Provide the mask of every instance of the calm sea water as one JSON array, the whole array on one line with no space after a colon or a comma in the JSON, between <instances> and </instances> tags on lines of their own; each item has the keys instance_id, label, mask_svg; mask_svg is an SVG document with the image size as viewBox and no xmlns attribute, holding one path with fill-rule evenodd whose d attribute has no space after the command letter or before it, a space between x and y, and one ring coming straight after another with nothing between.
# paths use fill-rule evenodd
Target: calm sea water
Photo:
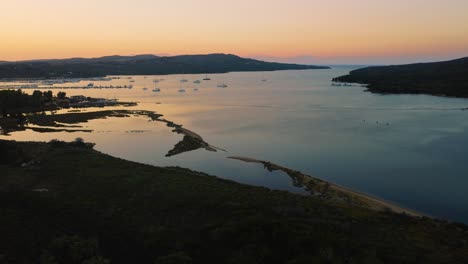
<instances>
[{"instance_id":1,"label":"calm sea water","mask_svg":"<svg viewBox=\"0 0 468 264\"><path fill-rule=\"evenodd\" d=\"M134 85L134 89L86 89L66 90L68 95L81 94L94 97L117 98L123 101L136 101L140 104L133 109L153 110L199 134L211 144L229 152L210 152L198 150L168 158L163 156L182 138L161 123L150 122L145 118L112 118L92 121L82 125L95 131L92 133L60 133L44 134L32 132L17 132L6 138L20 140L40 140L47 141L54 138L66 140L82 137L87 141L97 143L96 149L109 154L131 160L161 166L177 165L245 183L299 192L283 173L268 173L259 164L249 164L225 158L229 156L246 156L270 161L356 190L374 195L401 205L434 216L468 223L468 112L460 109L468 107L468 100L420 95L379 95L366 92L360 87L331 87L331 78L347 73L353 67L337 67L331 70L282 71L274 72L236 73L209 75L212 80L196 84L192 81L203 79L205 75L133 76L134 84L125 79L102 82L94 81L95 85ZM159 94L150 90L156 86L162 90ZM165 78L155 86L151 80ZM221 83L227 83L227 88L215 87ZM178 93L179 88L186 88L186 93ZM178 82L181 78L188 79L187 83ZM82 82L74 85L83 86L89 82ZM141 89L148 86L147 92Z\"/></svg>"}]
</instances>

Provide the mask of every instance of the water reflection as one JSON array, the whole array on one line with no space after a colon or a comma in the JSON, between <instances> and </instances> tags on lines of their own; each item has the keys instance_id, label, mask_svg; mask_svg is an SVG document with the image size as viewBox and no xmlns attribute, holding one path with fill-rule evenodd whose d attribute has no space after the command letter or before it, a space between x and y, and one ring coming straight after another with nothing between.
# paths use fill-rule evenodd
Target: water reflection
<instances>
[{"instance_id":1,"label":"water reflection","mask_svg":"<svg viewBox=\"0 0 468 264\"><path fill-rule=\"evenodd\" d=\"M92 120L112 118L122 118L145 117L149 118L149 121L165 123L167 127L172 128L172 132L183 135L183 139L176 144L165 156L170 157L186 152L203 148L208 151L216 152L219 148L214 147L205 142L201 136L194 132L185 128L180 124L175 123L162 117L162 115L154 112L141 110L130 110L115 109L111 110L91 111L70 110L66 113L56 114L56 111L52 111L49 115L45 113L24 115L20 114L14 115L7 117L0 117L0 124L2 128L2 134L9 135L9 133L28 130L40 133L50 133L67 132L69 133L84 132L90 133L94 131L90 129L75 129L82 128L83 124ZM143 130L131 130L125 132L138 133L144 132Z\"/></svg>"},{"instance_id":2,"label":"water reflection","mask_svg":"<svg viewBox=\"0 0 468 264\"><path fill-rule=\"evenodd\" d=\"M102 82L94 81L95 85L133 85L133 89L69 89L66 95L81 95L138 102L139 106L127 108L131 110L146 110L164 114L165 119L181 124L200 135L210 144L228 150L215 152L199 149L166 158L167 153L183 139L183 135L175 134L164 124L156 124L143 117L91 120L83 125L82 129L92 129L92 133L77 132L72 134L60 132L48 134L25 131L14 132L8 137L0 137L18 140L38 140L47 141L53 138L72 140L77 137L82 137L87 141L97 143L96 149L115 156L135 161L162 166L182 166L250 184L294 191L298 191L284 175L266 172L261 168L228 160L226 156L249 156L283 165L337 184L377 196L404 206L432 215L468 222L468 176L468 167L465 162L468 151L465 147L468 143L468 111L461 111L468 106L468 100L420 95L382 95L367 93L360 87L331 87L330 79L347 73L351 68L338 68L333 70L287 71L260 73L235 73L210 75L211 81L203 81L203 75L166 76L133 76L131 84L129 79L118 79ZM156 85L162 90L158 93L141 90L145 86L153 88L152 79L166 79ZM226 83L228 87L222 89L215 87L219 83ZM132 130L141 130L145 133L127 133ZM187 83L180 83L181 78L188 79ZM194 84L193 80L201 80L201 84ZM182 88L186 89L185 94L177 91ZM76 85L86 85L85 81Z\"/></svg>"}]
</instances>

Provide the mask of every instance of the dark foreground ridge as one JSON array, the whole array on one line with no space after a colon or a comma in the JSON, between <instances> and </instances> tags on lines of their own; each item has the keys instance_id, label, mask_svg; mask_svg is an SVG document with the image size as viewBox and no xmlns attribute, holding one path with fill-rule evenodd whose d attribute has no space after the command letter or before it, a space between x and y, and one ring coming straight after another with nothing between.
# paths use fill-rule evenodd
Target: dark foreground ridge
<instances>
[{"instance_id":1,"label":"dark foreground ridge","mask_svg":"<svg viewBox=\"0 0 468 264\"><path fill-rule=\"evenodd\" d=\"M377 93L397 93L414 94L427 94L443 96L460 97L468 98L468 57L450 61L389 66L369 67L352 71L347 75L332 79L337 82L342 82L368 84L368 90Z\"/></svg>"},{"instance_id":2,"label":"dark foreground ridge","mask_svg":"<svg viewBox=\"0 0 468 264\"><path fill-rule=\"evenodd\" d=\"M465 263L468 259L468 229L465 225L446 222L423 217L416 217L337 203L309 196L245 185L177 167L160 168L119 159L94 151L91 145L79 141L68 143L55 141L48 143L0 141L0 262L6 263L292 263Z\"/></svg>"},{"instance_id":3,"label":"dark foreground ridge","mask_svg":"<svg viewBox=\"0 0 468 264\"><path fill-rule=\"evenodd\" d=\"M143 75L176 74L223 73L235 71L264 71L287 70L320 69L329 69L329 67L308 65L277 63L267 62L245 58L229 54L209 54L207 55L186 55L167 57L160 57L152 55L124 56L111 56L89 59L79 58L56 60L43 60L0 63L0 79L11 78L75 78L98 77L110 75Z\"/></svg>"}]
</instances>

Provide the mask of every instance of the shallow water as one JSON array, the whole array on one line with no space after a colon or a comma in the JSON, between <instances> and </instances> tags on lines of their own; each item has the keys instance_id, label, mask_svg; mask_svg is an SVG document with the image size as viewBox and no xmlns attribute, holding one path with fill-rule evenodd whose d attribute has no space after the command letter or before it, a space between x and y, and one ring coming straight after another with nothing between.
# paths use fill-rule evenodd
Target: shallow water
<instances>
[{"instance_id":1,"label":"shallow water","mask_svg":"<svg viewBox=\"0 0 468 264\"><path fill-rule=\"evenodd\" d=\"M134 76L135 83L130 83L128 79L119 79L105 82L94 81L95 85L134 85L134 89L80 89L66 90L68 95L79 94L96 97L117 98L123 101L138 101L139 105L130 109L152 110L165 115L167 119L175 122L201 135L208 143L227 150L227 153L198 150L168 158L164 155L182 138L160 122L148 122L147 118L111 118L104 120L96 120L83 124L85 128L94 129L94 133L53 133L17 132L6 138L20 140L49 140L55 138L67 140L82 136L86 141L97 142L96 149L126 159L162 166L176 165L202 171L240 182L300 192L298 188L292 187L288 177L281 173L269 173L257 164L250 164L225 158L229 156L246 156L269 161L360 191L371 194L407 207L435 216L468 223L468 166L467 161L468 147L468 112L460 109L468 107L468 100L420 95L379 95L366 92L360 87L331 87L331 78L347 73L352 67L338 67L331 70L314 70L218 74L209 76L212 80L194 84L194 80L201 80L205 75ZM90 81L65 85L84 86ZM155 86L151 80L165 78ZM226 83L228 88L217 88L219 83ZM161 93L150 91L155 87L161 88ZM178 93L179 88L186 88L186 93ZM182 78L189 79L188 83L179 83ZM147 92L141 89L148 86Z\"/></svg>"}]
</instances>

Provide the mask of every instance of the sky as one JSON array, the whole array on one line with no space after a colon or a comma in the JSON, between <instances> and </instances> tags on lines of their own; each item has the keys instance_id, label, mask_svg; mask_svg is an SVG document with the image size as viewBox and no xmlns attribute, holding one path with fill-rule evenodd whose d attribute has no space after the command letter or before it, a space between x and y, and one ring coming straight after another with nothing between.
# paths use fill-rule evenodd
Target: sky
<instances>
[{"instance_id":1,"label":"sky","mask_svg":"<svg viewBox=\"0 0 468 264\"><path fill-rule=\"evenodd\" d=\"M0 0L0 60L19 60L78 57L96 57L108 55L165 54L182 54L231 53L241 56L292 62L336 64L383 64L441 60L468 56L468 0L261 0L238 0L234 1L210 0L18 0L12 1Z\"/></svg>"}]
</instances>

